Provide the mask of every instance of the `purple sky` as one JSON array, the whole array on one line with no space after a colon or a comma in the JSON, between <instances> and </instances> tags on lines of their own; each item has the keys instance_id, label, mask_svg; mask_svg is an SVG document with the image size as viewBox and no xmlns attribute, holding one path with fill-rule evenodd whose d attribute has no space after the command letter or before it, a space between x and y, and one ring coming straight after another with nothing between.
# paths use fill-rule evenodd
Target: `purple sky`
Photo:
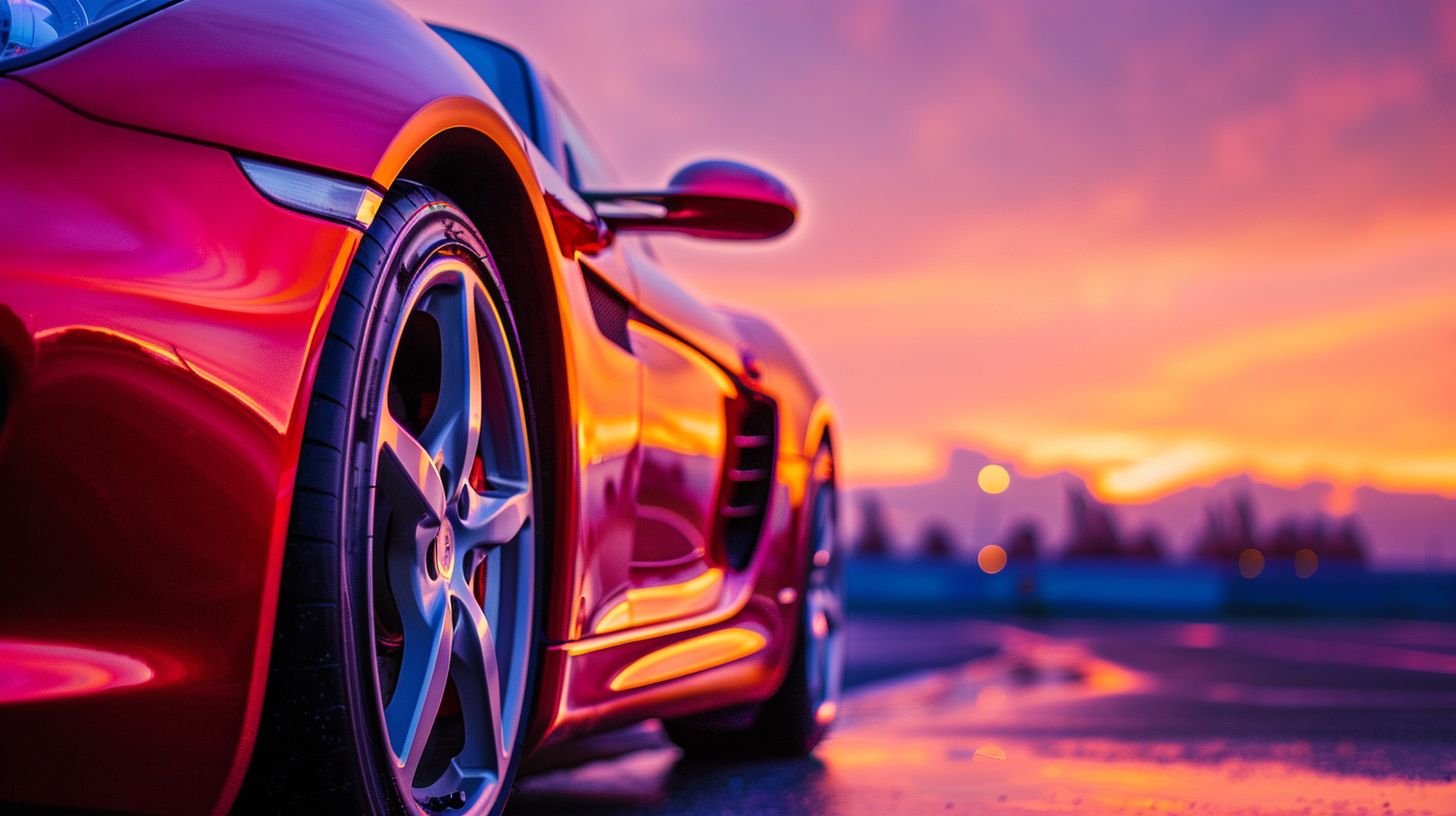
<instances>
[{"instance_id":1,"label":"purple sky","mask_svg":"<svg viewBox=\"0 0 1456 816\"><path fill-rule=\"evenodd\" d=\"M803 200L803 222L787 239L755 247L722 247L669 238L659 244L675 270L704 294L768 313L805 348L840 405L845 473L856 484L920 480L939 472L954 446L982 449L1027 473L1073 470L1103 498L1134 502L1241 472L1283 485L1330 480L1337 511L1359 484L1456 496L1456 2L766 2L754 0L485 3L460 0L411 0L419 14L515 43L555 76L629 183L661 183L685 160L723 156L758 162L788 178Z\"/></svg>"}]
</instances>

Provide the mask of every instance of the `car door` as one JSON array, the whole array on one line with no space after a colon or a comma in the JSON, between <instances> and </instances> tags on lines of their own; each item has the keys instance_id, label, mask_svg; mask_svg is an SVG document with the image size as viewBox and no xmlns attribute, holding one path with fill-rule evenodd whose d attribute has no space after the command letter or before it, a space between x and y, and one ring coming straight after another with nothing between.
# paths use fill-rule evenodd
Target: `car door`
<instances>
[{"instance_id":1,"label":"car door","mask_svg":"<svg viewBox=\"0 0 1456 816\"><path fill-rule=\"evenodd\" d=\"M589 631L602 634L710 611L723 597L726 575L723 554L715 547L726 458L730 446L728 416L740 392L733 376L717 360L726 356L733 366L740 361L725 320L715 331L700 332L703 323L712 326L709 309L686 295L660 318L642 307L642 273L656 280L659 293L671 289L642 237L619 236L616 242L636 288L626 324L627 347L640 365L640 440L631 505L631 544L626 566L626 589L594 617ZM560 92L548 82L545 90L562 144L564 169L577 190L613 189L620 186ZM697 315L686 332L678 315Z\"/></svg>"},{"instance_id":2,"label":"car door","mask_svg":"<svg viewBox=\"0 0 1456 816\"><path fill-rule=\"evenodd\" d=\"M585 524L585 546L582 550L577 637L621 629L631 621L630 600L634 583L632 567L637 547L637 519L635 502L641 473L642 399L647 367L632 344L629 327L637 295L635 276L626 256L627 245L615 239L585 255L576 255L598 340L577 354L577 388L582 418L579 428L583 468L580 498ZM552 83L543 78L538 84L552 161L574 191L613 183L615 178Z\"/></svg>"},{"instance_id":3,"label":"car door","mask_svg":"<svg viewBox=\"0 0 1456 816\"><path fill-rule=\"evenodd\" d=\"M594 622L602 619L628 595L636 519L633 507L639 464L643 365L632 351L627 334L628 316L636 297L635 279L619 245L610 243L585 254L576 251L569 262L580 274L567 273L568 309L577 316L569 333L569 354L576 373L578 526L571 536L577 550L565 563L572 571L561 583L573 597L562 634L572 640L592 632ZM575 194L586 182L606 182L605 170L569 120L555 109L557 98L549 84L519 53L495 41L437 25L433 29L463 57L492 90L531 143L533 160L555 217L579 221L577 228L592 231L596 225L588 204Z\"/></svg>"}]
</instances>

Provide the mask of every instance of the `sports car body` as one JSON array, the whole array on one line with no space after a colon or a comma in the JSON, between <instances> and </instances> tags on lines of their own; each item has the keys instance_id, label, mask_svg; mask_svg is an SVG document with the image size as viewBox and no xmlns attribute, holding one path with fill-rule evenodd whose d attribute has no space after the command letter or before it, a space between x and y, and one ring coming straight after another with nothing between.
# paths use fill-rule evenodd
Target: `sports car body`
<instances>
[{"instance_id":1,"label":"sports car body","mask_svg":"<svg viewBox=\"0 0 1456 816\"><path fill-rule=\"evenodd\" d=\"M514 50L465 32L431 27L384 0L0 0L0 641L0 802L152 813L257 812L498 813L521 762L584 734L656 717L688 751L785 754L810 751L835 716L841 655L831 410L799 358L765 321L704 303L673 281L647 243L653 230L724 239L768 238L790 228L797 210L790 192L766 173L730 161L697 162L659 190L621 186L552 82Z\"/></svg>"}]
</instances>

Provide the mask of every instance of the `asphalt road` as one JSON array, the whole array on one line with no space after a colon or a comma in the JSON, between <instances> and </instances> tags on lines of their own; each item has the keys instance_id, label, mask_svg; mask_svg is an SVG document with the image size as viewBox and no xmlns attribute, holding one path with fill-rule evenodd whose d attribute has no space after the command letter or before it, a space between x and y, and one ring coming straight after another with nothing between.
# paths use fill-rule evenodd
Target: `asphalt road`
<instances>
[{"instance_id":1,"label":"asphalt road","mask_svg":"<svg viewBox=\"0 0 1456 816\"><path fill-rule=\"evenodd\" d=\"M860 683L848 698L840 726L811 759L707 764L685 758L650 729L623 736L622 744L639 748L625 755L524 779L509 811L514 816L533 814L909 814L925 813L1032 814L1456 814L1456 625L1431 623L1303 622L1164 623L1100 621L1008 625L982 622L859 620L851 628L851 677Z\"/></svg>"}]
</instances>

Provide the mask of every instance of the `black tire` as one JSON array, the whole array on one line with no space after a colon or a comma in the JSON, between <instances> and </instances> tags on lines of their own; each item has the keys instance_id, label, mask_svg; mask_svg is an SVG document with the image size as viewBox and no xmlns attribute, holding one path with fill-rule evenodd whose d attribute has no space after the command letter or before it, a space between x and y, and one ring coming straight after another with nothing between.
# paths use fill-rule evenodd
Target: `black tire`
<instances>
[{"instance_id":1,"label":"black tire","mask_svg":"<svg viewBox=\"0 0 1456 816\"><path fill-rule=\"evenodd\" d=\"M663 722L670 738L689 755L706 758L758 758L807 756L823 740L837 716L843 661L842 550L837 543L837 499L831 452L827 444L822 445L811 468L810 520L805 529L807 566L800 591L798 628L792 662L778 690L764 702ZM815 609L809 602L817 590L832 594L832 632L821 638L813 633ZM821 655L815 653L816 644L832 650ZM827 531L819 526L823 521L828 523ZM828 664L817 663L821 656Z\"/></svg>"},{"instance_id":2,"label":"black tire","mask_svg":"<svg viewBox=\"0 0 1456 816\"><path fill-rule=\"evenodd\" d=\"M381 338L391 338L393 355L409 320L407 293L432 262L446 256L474 270L497 316L516 374L528 484L535 465L531 414L515 326L499 275L484 240L466 216L441 193L403 181L388 195L352 262L330 324L308 410L289 525L268 680L259 737L235 813L383 814L464 813L441 802L421 803L399 778L385 716L382 659L376 652L380 579L375 546L397 546L380 537L377 500L379 416L393 413L393 396L379 397L395 364L382 362ZM513 637L513 647L526 649L519 675L521 708L510 743L496 781L467 806L470 813L501 813L522 753L541 650L542 588L540 548L533 533L529 539L532 598L524 637ZM455 686L455 660L446 646L429 670L449 677L434 684L433 703L422 703L418 717L444 717L441 699L451 693L461 721L468 710ZM484 574L463 548L458 562L443 520L440 534L427 548L444 566L434 580ZM523 501L532 508L517 537L534 524L542 496L533 490ZM427 752L441 753L429 735L429 725L413 766L417 775ZM458 622L461 614L450 594L444 594L444 619ZM472 456L486 456L485 433L477 428ZM467 298L481 297L468 281L461 286ZM486 317L467 308L468 322ZM479 395L483 388L466 388L463 393ZM394 694L405 685L396 677ZM466 497L458 498L463 518ZM462 477L473 486L475 473Z\"/></svg>"}]
</instances>

